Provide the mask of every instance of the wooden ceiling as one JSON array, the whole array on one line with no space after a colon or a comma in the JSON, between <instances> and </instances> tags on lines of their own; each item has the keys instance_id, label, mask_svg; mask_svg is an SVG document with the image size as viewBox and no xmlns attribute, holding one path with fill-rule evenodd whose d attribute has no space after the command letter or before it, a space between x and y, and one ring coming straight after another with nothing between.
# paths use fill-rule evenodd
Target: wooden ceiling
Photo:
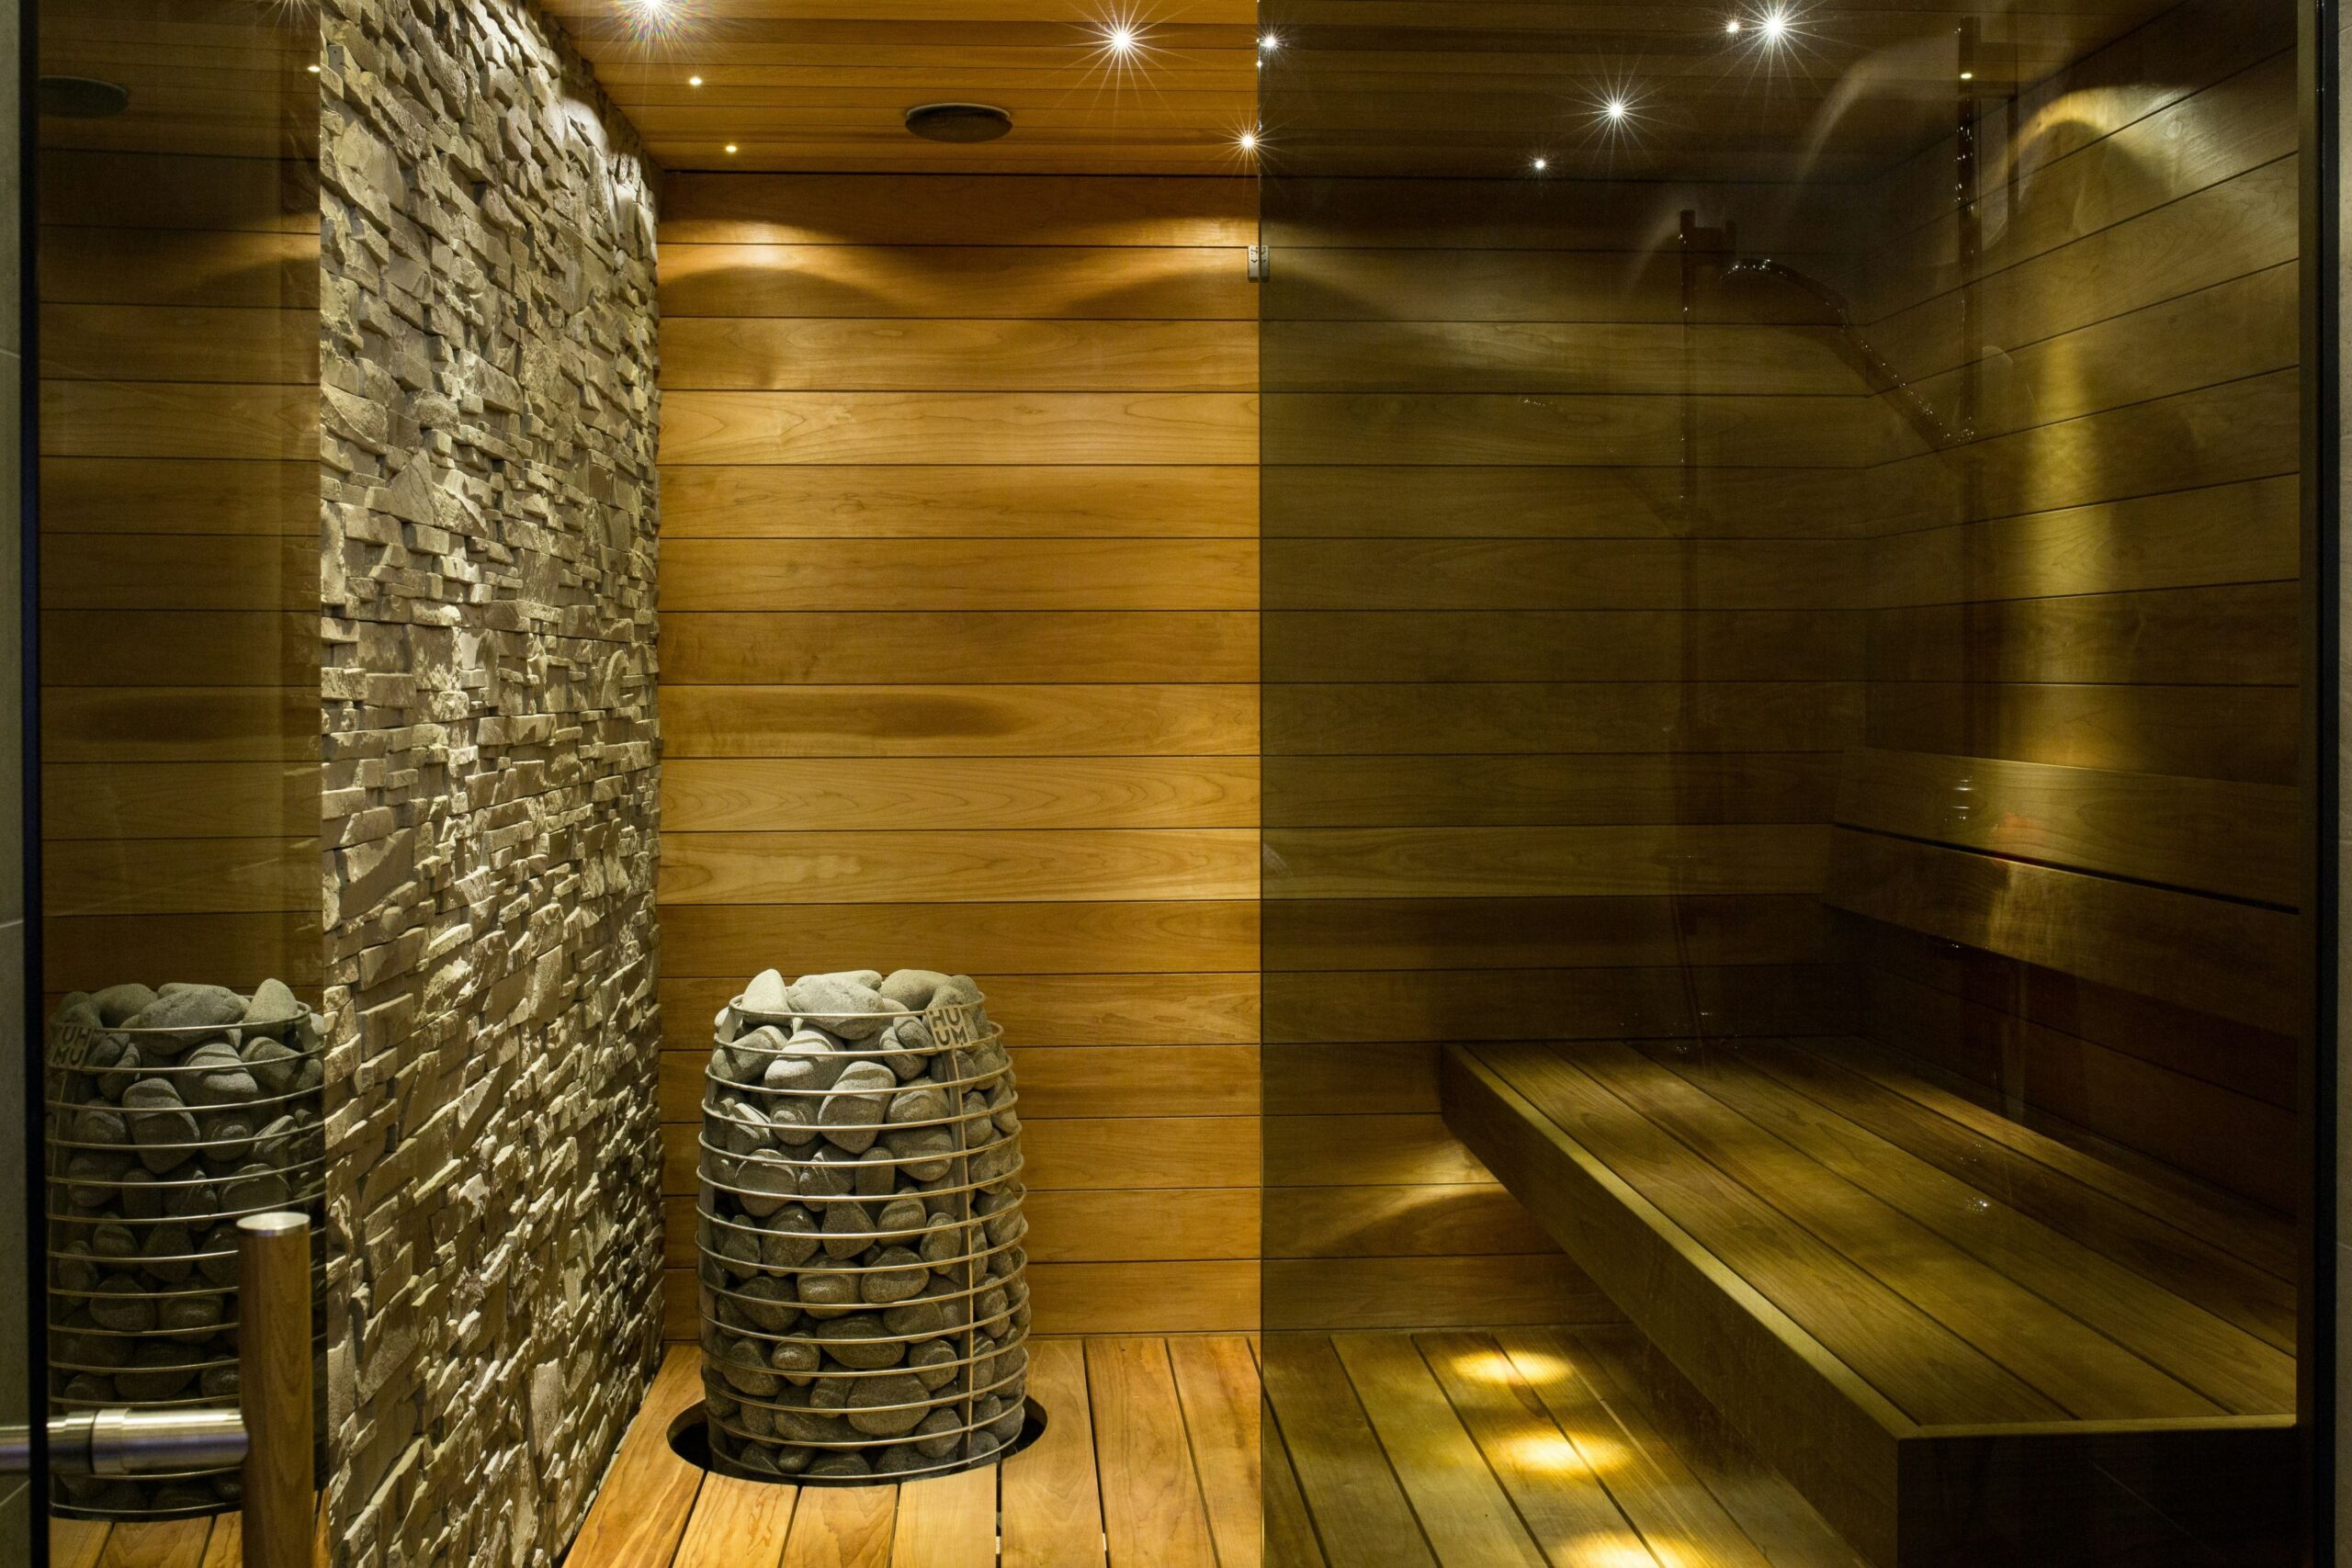
<instances>
[{"instance_id":1,"label":"wooden ceiling","mask_svg":"<svg viewBox=\"0 0 2352 1568\"><path fill-rule=\"evenodd\" d=\"M658 160L670 169L1235 174L1249 168L1235 138L1255 122L1256 7L1251 0L548 0ZM919 140L902 126L908 107L936 101L984 102L1010 111L1016 129L997 142L958 147ZM1130 6L1139 46L1123 59L1104 42L1114 6Z\"/></svg>"},{"instance_id":2,"label":"wooden ceiling","mask_svg":"<svg viewBox=\"0 0 2352 1568\"><path fill-rule=\"evenodd\" d=\"M1965 94L1994 101L2116 39L2167 7L2170 0L2027 0L1973 10L1939 0L1678 0L1651 5L1560 0L549 0L661 163L673 169L1232 174L1258 166L1237 139L1262 124L1266 167L1335 173L1498 175L1522 171L1539 155L1556 171L1637 177L1849 178L1878 171L1950 131ZM979 101L1010 110L1015 130L990 144L944 147L903 130L904 110L932 101ZM1122 59L1104 41L1118 20L1136 28L1141 47ZM1627 102L1622 122L1603 112L1612 96Z\"/></svg>"}]
</instances>

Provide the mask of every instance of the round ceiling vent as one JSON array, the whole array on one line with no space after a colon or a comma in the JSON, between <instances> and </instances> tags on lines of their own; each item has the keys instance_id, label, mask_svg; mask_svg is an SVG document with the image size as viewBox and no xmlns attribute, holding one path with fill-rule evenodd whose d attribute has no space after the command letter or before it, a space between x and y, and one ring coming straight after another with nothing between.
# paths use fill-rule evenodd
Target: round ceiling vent
<instances>
[{"instance_id":1,"label":"round ceiling vent","mask_svg":"<svg viewBox=\"0 0 2352 1568\"><path fill-rule=\"evenodd\" d=\"M917 136L942 142L972 143L992 141L1006 135L1012 128L1012 118L1006 110L991 106L969 103L939 103L918 106L905 111L905 127Z\"/></svg>"},{"instance_id":2,"label":"round ceiling vent","mask_svg":"<svg viewBox=\"0 0 2352 1568\"><path fill-rule=\"evenodd\" d=\"M129 89L118 84L98 79L66 75L45 75L39 78L37 101L40 114L60 118L91 119L108 118L121 114L130 106Z\"/></svg>"}]
</instances>

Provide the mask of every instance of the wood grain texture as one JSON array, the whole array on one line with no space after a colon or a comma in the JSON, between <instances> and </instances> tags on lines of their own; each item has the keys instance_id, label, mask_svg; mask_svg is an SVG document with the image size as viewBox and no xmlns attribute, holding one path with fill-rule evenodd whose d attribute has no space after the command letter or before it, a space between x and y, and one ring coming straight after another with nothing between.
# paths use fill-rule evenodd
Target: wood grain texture
<instances>
[{"instance_id":1,"label":"wood grain texture","mask_svg":"<svg viewBox=\"0 0 2352 1568\"><path fill-rule=\"evenodd\" d=\"M797 1488L710 1473L705 1476L672 1562L673 1568L775 1568L781 1560L798 1495Z\"/></svg>"},{"instance_id":2,"label":"wood grain texture","mask_svg":"<svg viewBox=\"0 0 2352 1568\"><path fill-rule=\"evenodd\" d=\"M680 390L666 393L662 402L662 461L669 465L760 463L866 464L912 461L1019 465L1119 460L1145 464L1231 464L1250 462L1257 453L1256 399L1243 393L729 392ZM55 399L61 442L75 439L74 415L99 395L82 400ZM178 412L193 417L202 401L190 390L179 400L196 406ZM224 409L215 417L228 422L237 412Z\"/></svg>"},{"instance_id":3,"label":"wood grain texture","mask_svg":"<svg viewBox=\"0 0 2352 1568\"><path fill-rule=\"evenodd\" d=\"M1148 1338L1089 1340L1086 1350L1087 1384L1102 1477L1104 1529L1113 1560L1186 1568L1216 1561L1206 1508L1190 1455L1185 1421L1166 1341Z\"/></svg>"},{"instance_id":4,"label":"wood grain texture","mask_svg":"<svg viewBox=\"0 0 2352 1568\"><path fill-rule=\"evenodd\" d=\"M1036 1442L1001 1463L944 1480L837 1490L707 1479L674 1552L655 1549L631 1568L776 1567L788 1532L833 1491L862 1499L840 1509L824 1561L921 1568L1002 1562L1010 1568L1125 1568L1127 1563L1193 1568L1384 1568L1439 1544L1438 1560L1619 1568L1858 1568L1858 1560L1769 1465L1619 1330L1504 1335L1518 1360L1484 1334L1350 1334L1338 1342L1322 1335L1277 1337L1262 1346L1245 1335L1032 1340L1030 1390L1050 1416ZM617 1473L601 1489L592 1517L629 1512L653 1500ZM1295 1428L1320 1514L1311 1512L1276 1416ZM630 1442L668 1419L650 1404L631 1425ZM880 1551L858 1521L886 1519L890 1538ZM1463 1463L1450 1473L1414 1464L1442 1453ZM1335 1434L1318 1424L1327 1414L1352 1426ZM1397 1487L1396 1462L1408 1466L1411 1495ZM1326 1370L1339 1375L1323 1387L1303 1379ZM819 1535L808 1532L801 1551L820 1553ZM1498 1482L1511 1502L1496 1511ZM866 1549L844 1551L851 1532Z\"/></svg>"},{"instance_id":5,"label":"wood grain texture","mask_svg":"<svg viewBox=\"0 0 2352 1568\"><path fill-rule=\"evenodd\" d=\"M891 1563L897 1491L888 1487L827 1487L808 1489L795 1508L782 1559L785 1568L887 1568Z\"/></svg>"},{"instance_id":6,"label":"wood grain texture","mask_svg":"<svg viewBox=\"0 0 2352 1568\"><path fill-rule=\"evenodd\" d=\"M1841 829L1833 855L1829 897L1839 907L1894 924L2272 1031L2290 1033L2300 1020L2295 950L2297 921L2289 914L2159 888Z\"/></svg>"},{"instance_id":7,"label":"wood grain texture","mask_svg":"<svg viewBox=\"0 0 2352 1568\"><path fill-rule=\"evenodd\" d=\"M50 149L40 231L41 568L40 577L48 942L41 988L55 991L163 971L249 985L276 976L303 989L318 983L318 313L315 163L288 161L273 103L308 86L266 77L248 93L269 133L237 155L187 156ZM141 84L144 109L121 122L122 135L154 146L184 82ZM189 105L172 143L217 154L239 151L209 139L228 118ZM265 37L245 29L233 45L247 59ZM77 52L94 43L77 34L56 47ZM170 23L175 39L194 38L184 17Z\"/></svg>"},{"instance_id":8,"label":"wood grain texture","mask_svg":"<svg viewBox=\"0 0 2352 1568\"><path fill-rule=\"evenodd\" d=\"M613 1568L670 1559L682 1539L706 1472L676 1455L669 1446L667 1427L676 1416L697 1404L702 1394L699 1348L688 1346L669 1348L637 1419L624 1438L604 1481L605 1491L631 1500L625 1509L593 1508L565 1561L581 1568Z\"/></svg>"},{"instance_id":9,"label":"wood grain texture","mask_svg":"<svg viewBox=\"0 0 2352 1568\"><path fill-rule=\"evenodd\" d=\"M674 537L1114 537L1179 533L1197 537L1248 538L1256 535L1259 513L1257 473L1252 466L1151 466L1114 463L1107 455L1098 462L1040 466L903 463L821 467L746 464L670 468L663 473L663 533Z\"/></svg>"},{"instance_id":10,"label":"wood grain texture","mask_svg":"<svg viewBox=\"0 0 2352 1568\"><path fill-rule=\"evenodd\" d=\"M1446 1519L1449 1528L1430 1540L1442 1565L1517 1564L1539 1568L1544 1561L1520 1523L1514 1507L1487 1466L1443 1391L1412 1342L1385 1337L1338 1336L1332 1343L1396 1475L1419 1516Z\"/></svg>"},{"instance_id":11,"label":"wood grain texture","mask_svg":"<svg viewBox=\"0 0 2352 1568\"><path fill-rule=\"evenodd\" d=\"M1220 1568L1257 1568L1263 1559L1260 1426L1261 1400L1257 1366L1249 1339L1238 1336L1170 1339L1170 1357L1186 1424L1192 1455Z\"/></svg>"},{"instance_id":12,"label":"wood grain texture","mask_svg":"<svg viewBox=\"0 0 2352 1568\"><path fill-rule=\"evenodd\" d=\"M1973 437L1941 471L1907 458L1872 473L1866 741L1843 772L1831 874L1831 898L1870 917L1848 933L1870 1036L1998 1104L2017 1122L2213 1181L2258 1204L2291 1208L2296 1179L2270 1037L2301 1027L2293 906L2301 901L2299 482L2284 398L2295 370L2292 51L2276 17L2227 0L2192 5L2037 86L2018 127L1986 141L2007 217L1964 255L1951 248L1970 217L1952 201L1949 137L1879 183L1891 223L1860 270L1863 329L1935 406L1965 412ZM2074 128L2052 141L2022 129L2062 119ZM1937 942L1960 944L1953 961L1919 962ZM2126 995L2137 1026L2114 1027Z\"/></svg>"},{"instance_id":13,"label":"wood grain texture","mask_svg":"<svg viewBox=\"0 0 2352 1568\"><path fill-rule=\"evenodd\" d=\"M1841 782L1838 818L1848 825L1954 847L2291 907L2299 897L2297 792L2282 786L1904 752L1864 750L1849 759Z\"/></svg>"},{"instance_id":14,"label":"wood grain texture","mask_svg":"<svg viewBox=\"0 0 2352 1568\"><path fill-rule=\"evenodd\" d=\"M665 671L677 683L736 685L808 682L820 683L1049 683L1078 671L1091 682L1247 682L1256 678L1259 640L1258 618L1249 611L1029 611L1023 610L843 612L817 610L787 615L763 613L673 613L663 617Z\"/></svg>"},{"instance_id":15,"label":"wood grain texture","mask_svg":"<svg viewBox=\"0 0 2352 1568\"><path fill-rule=\"evenodd\" d=\"M997 1568L998 1476L990 1468L981 1468L956 1475L900 1485L888 1561L941 1564L939 1568Z\"/></svg>"},{"instance_id":16,"label":"wood grain texture","mask_svg":"<svg viewBox=\"0 0 2352 1568\"><path fill-rule=\"evenodd\" d=\"M939 964L979 978L1023 1075L1027 1182L1063 1230L1034 1254L1041 1324L1147 1333L1254 1327L1259 1148L1257 295L1242 266L1255 193L1247 182L684 176L663 212L666 829L662 852L669 1190L687 1191L705 1019L757 970Z\"/></svg>"},{"instance_id":17,"label":"wood grain texture","mask_svg":"<svg viewBox=\"0 0 2352 1568\"><path fill-rule=\"evenodd\" d=\"M1030 1348L1030 1389L1050 1412L1046 1431L1032 1448L1004 1463L1001 1483L1001 1558L1006 1568L1102 1568L1104 1561L1102 1502L1083 1348L1073 1341L1033 1340Z\"/></svg>"}]
</instances>

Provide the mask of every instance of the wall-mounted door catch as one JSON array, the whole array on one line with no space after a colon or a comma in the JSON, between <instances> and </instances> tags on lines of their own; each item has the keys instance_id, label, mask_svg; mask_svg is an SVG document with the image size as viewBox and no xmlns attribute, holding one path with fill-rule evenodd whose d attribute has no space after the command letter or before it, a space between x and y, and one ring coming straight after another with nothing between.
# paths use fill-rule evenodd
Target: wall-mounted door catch
<instances>
[{"instance_id":1,"label":"wall-mounted door catch","mask_svg":"<svg viewBox=\"0 0 2352 1568\"><path fill-rule=\"evenodd\" d=\"M1269 271L1269 262L1268 248L1262 244L1251 244L1247 249L1247 277L1250 282L1262 282L1266 280Z\"/></svg>"}]
</instances>

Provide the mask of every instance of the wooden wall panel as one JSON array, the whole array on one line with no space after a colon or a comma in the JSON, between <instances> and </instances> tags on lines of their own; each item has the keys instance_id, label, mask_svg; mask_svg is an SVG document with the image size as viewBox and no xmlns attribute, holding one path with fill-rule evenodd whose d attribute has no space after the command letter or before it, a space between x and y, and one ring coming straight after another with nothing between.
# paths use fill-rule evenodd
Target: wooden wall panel
<instances>
[{"instance_id":1,"label":"wooden wall panel","mask_svg":"<svg viewBox=\"0 0 2352 1568\"><path fill-rule=\"evenodd\" d=\"M670 183L662 212L664 845L663 1120L668 1125L673 1269L689 1266L682 1237L709 1016L756 970L912 964L968 970L986 987L1022 1076L1040 1330L1099 1332L1255 1328L1259 1303L1257 296L1244 271L1256 196L1247 181L684 175ZM673 1275L672 1331L692 1333L691 1285Z\"/></svg>"},{"instance_id":2,"label":"wooden wall panel","mask_svg":"<svg viewBox=\"0 0 2352 1568\"><path fill-rule=\"evenodd\" d=\"M1862 267L1865 333L1969 444L1872 470L1868 510L1866 744L1843 768L1830 897L1859 916L1841 943L1860 965L1864 1028L2009 1114L2177 1168L2283 1210L2293 1205L2291 1041L2303 1021L2300 926L2301 736L2293 57L2290 19L2275 6L2201 0L2036 86L1977 143L1985 172L1973 246L1953 200L1950 141L1886 176L1869 199L1892 220Z\"/></svg>"},{"instance_id":3,"label":"wooden wall panel","mask_svg":"<svg viewBox=\"0 0 2352 1568\"><path fill-rule=\"evenodd\" d=\"M318 434L317 191L309 165L270 156L271 136L249 158L61 150L46 156L40 228L42 571L45 988L52 993L125 981L202 980L247 987L276 976L301 989L318 983Z\"/></svg>"}]
</instances>

